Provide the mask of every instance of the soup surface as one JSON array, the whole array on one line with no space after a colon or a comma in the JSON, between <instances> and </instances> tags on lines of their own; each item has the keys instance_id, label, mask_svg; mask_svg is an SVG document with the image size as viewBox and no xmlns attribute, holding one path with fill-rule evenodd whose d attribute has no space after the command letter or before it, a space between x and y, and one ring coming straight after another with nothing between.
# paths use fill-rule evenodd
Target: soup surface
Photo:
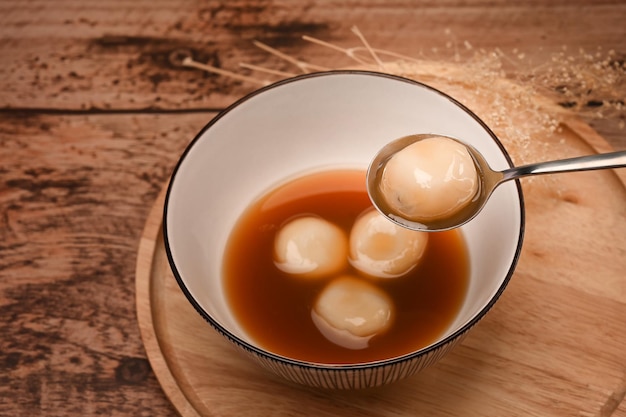
<instances>
[{"instance_id":1,"label":"soup surface","mask_svg":"<svg viewBox=\"0 0 626 417\"><path fill-rule=\"evenodd\" d=\"M374 278L364 275L347 263L341 275L347 274L372 283L385 292L392 300L395 310L394 321L385 332L370 339L367 347L358 349L346 348L332 342L321 333L312 320L311 311L320 292L334 277L319 279L301 279L280 270L274 263L274 240L282 225L295 217L309 215L320 217L337 225L348 235L357 217L372 207L365 186L365 172L358 170L334 170L311 174L294 179L272 190L253 203L239 219L227 243L224 261L224 284L227 300L242 328L262 347L277 354L303 361L339 364L368 362L399 356L429 345L445 331L457 315L465 298L469 277L469 260L462 233L458 230L430 233L427 247L419 264L404 276L396 278Z\"/></svg>"}]
</instances>

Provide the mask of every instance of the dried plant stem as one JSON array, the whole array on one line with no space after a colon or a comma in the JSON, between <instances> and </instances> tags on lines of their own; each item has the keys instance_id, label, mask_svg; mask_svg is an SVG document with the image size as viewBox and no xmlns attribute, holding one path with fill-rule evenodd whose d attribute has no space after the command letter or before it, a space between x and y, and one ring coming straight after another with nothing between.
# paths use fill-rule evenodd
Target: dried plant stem
<instances>
[{"instance_id":1,"label":"dried plant stem","mask_svg":"<svg viewBox=\"0 0 626 417\"><path fill-rule=\"evenodd\" d=\"M513 149L517 162L528 162L531 144L540 149L542 144L530 138L550 136L561 129L561 124L573 116L601 118L611 111L621 118L620 127L624 127L625 97L624 66L612 50L602 61L599 51L594 55L580 53L579 57L560 55L553 57L552 62L523 70L522 61L526 55L514 49L512 58L498 48L488 51L474 48L468 41L464 41L465 51L471 54L462 61L456 40L448 43L448 49L453 47L454 60L439 58L422 59L372 47L356 25L351 29L362 45L346 48L306 35L301 38L306 41L338 52L353 61L346 69L376 70L408 78L431 85L453 96L457 95L471 107L475 103L488 103L482 107L477 106L478 115ZM298 68L299 72L305 74L315 71L325 71L333 69L300 60L258 41L253 41L256 47ZM266 86L272 81L239 74L184 58L183 65L236 79L256 85ZM243 63L239 63L242 68L282 78L295 77L298 73ZM512 67L515 71L505 71L503 64Z\"/></svg>"},{"instance_id":2,"label":"dried plant stem","mask_svg":"<svg viewBox=\"0 0 626 417\"><path fill-rule=\"evenodd\" d=\"M352 26L351 30L361 41L364 45L367 50L371 55L378 65L378 66L381 70L385 70L385 66L373 49L371 47L363 35L357 27L358 26Z\"/></svg>"},{"instance_id":3,"label":"dried plant stem","mask_svg":"<svg viewBox=\"0 0 626 417\"><path fill-rule=\"evenodd\" d=\"M384 56L404 61L410 62L421 63L422 61L413 57L385 50L370 47L368 48L361 46L349 48L343 48L334 44L325 41L306 35L301 38L308 42L316 44L339 52L355 61L356 63L365 67L371 67L373 63L358 57L358 53L363 52L371 51L370 55L379 56L377 57ZM386 65L386 62L381 65Z\"/></svg>"},{"instance_id":4,"label":"dried plant stem","mask_svg":"<svg viewBox=\"0 0 626 417\"><path fill-rule=\"evenodd\" d=\"M182 65L186 67L190 67L225 76L258 85L264 86L270 84L270 81L264 80L260 80L256 78L238 74L231 71L225 70L206 64L200 63L196 61L189 57L183 59Z\"/></svg>"},{"instance_id":5,"label":"dried plant stem","mask_svg":"<svg viewBox=\"0 0 626 417\"><path fill-rule=\"evenodd\" d=\"M298 75L294 73L290 73L283 71L276 70L255 65L251 64L243 63L239 63L240 67L256 71L283 77L293 77Z\"/></svg>"},{"instance_id":6,"label":"dried plant stem","mask_svg":"<svg viewBox=\"0 0 626 417\"><path fill-rule=\"evenodd\" d=\"M259 48L288 62L299 68L305 74L310 72L310 70L319 71L325 71L330 69L328 68L312 64L302 61L296 59L269 46L261 42L257 41L253 41L253 44Z\"/></svg>"}]
</instances>

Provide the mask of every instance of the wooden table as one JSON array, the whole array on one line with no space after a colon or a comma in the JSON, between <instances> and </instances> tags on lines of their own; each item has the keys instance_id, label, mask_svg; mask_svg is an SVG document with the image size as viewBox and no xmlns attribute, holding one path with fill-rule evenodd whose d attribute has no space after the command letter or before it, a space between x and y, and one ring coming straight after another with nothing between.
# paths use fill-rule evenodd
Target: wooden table
<instances>
[{"instance_id":1,"label":"wooden table","mask_svg":"<svg viewBox=\"0 0 626 417\"><path fill-rule=\"evenodd\" d=\"M372 46L412 56L445 59L459 49L498 50L517 59L517 69L548 62L555 53L584 51L608 53L623 67L626 54L626 3L622 0L529 0L524 2L447 0L304 1L243 0L228 2L193 0L79 1L1 0L0 13L0 415L129 415L169 416L177 413L164 395L146 357L135 315L134 272L138 243L148 212L185 146L215 113L257 86L249 83L180 65L184 57L243 74L240 62L297 72L297 68L252 44L256 39L291 56L333 68L347 64L344 55L301 39L304 34L346 47L360 44L351 27L356 25ZM617 150L626 149L623 111L607 118L588 118L590 124ZM601 97L581 103L586 116L599 110ZM624 403L612 409L626 416Z\"/></svg>"}]
</instances>

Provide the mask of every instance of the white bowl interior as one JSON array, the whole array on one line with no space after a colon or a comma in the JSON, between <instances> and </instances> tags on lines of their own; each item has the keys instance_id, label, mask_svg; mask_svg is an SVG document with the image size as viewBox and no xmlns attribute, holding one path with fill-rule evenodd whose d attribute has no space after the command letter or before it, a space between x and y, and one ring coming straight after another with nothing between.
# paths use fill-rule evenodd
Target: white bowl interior
<instances>
[{"instance_id":1,"label":"white bowl interior","mask_svg":"<svg viewBox=\"0 0 626 417\"><path fill-rule=\"evenodd\" d=\"M505 169L509 165L501 149L481 123L448 97L419 84L388 76L357 72L334 72L285 81L246 97L209 124L187 150L174 174L167 202L165 224L171 259L187 291L199 306L219 324L237 337L254 344L235 322L223 294L221 269L225 245L234 223L252 201L275 185L302 172L334 167L357 167L365 170L376 152L387 142L396 138L417 133L437 133L462 139L479 150L494 169ZM498 188L481 214L462 228L470 253L471 273L468 295L460 313L445 334L451 334L473 319L492 299L501 287L515 259L521 236L521 203L515 182L508 182Z\"/></svg>"}]
</instances>

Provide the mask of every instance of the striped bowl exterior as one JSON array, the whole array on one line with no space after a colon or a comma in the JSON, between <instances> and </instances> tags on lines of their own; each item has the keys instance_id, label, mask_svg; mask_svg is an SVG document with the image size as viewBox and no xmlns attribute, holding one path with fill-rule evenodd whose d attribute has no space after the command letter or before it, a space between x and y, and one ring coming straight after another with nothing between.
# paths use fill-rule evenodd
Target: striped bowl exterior
<instances>
[{"instance_id":1,"label":"striped bowl exterior","mask_svg":"<svg viewBox=\"0 0 626 417\"><path fill-rule=\"evenodd\" d=\"M467 327L464 332L460 333L455 337L418 352L408 355L383 361L359 365L323 365L296 361L268 354L248 347L233 339L209 322L216 330L224 336L249 358L265 369L287 380L295 383L318 388L348 390L377 387L395 382L411 376L436 363L464 339L467 333L473 326Z\"/></svg>"}]
</instances>

